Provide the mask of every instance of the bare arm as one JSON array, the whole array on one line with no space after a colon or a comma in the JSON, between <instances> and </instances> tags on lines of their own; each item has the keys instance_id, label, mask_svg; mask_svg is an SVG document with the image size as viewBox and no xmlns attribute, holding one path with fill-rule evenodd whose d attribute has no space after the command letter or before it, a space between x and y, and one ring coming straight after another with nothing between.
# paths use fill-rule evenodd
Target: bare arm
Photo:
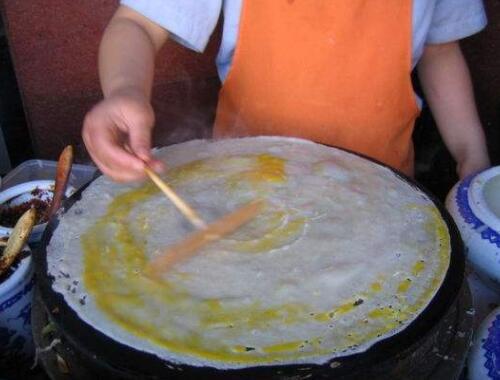
<instances>
[{"instance_id":1,"label":"bare arm","mask_svg":"<svg viewBox=\"0 0 500 380\"><path fill-rule=\"evenodd\" d=\"M149 100L153 78L155 56L168 38L168 32L140 14L122 5L116 12L105 31L101 42L99 56L99 71L102 88L105 96L111 96L114 92L129 89L139 92Z\"/></svg>"},{"instance_id":2,"label":"bare arm","mask_svg":"<svg viewBox=\"0 0 500 380\"><path fill-rule=\"evenodd\" d=\"M158 170L162 167L159 162L152 160L150 153L150 142L154 119L154 115L150 102L151 91L153 79L155 55L168 39L168 32L138 13L127 7L121 5L111 20L102 38L99 54L99 72L104 99L87 114L84 122L83 137L88 150L93 159L103 172L119 182L139 179L144 176L144 160Z\"/></svg>"},{"instance_id":3,"label":"bare arm","mask_svg":"<svg viewBox=\"0 0 500 380\"><path fill-rule=\"evenodd\" d=\"M418 73L426 97L442 137L449 150L457 163L457 174L462 178L476 171L490 166L484 133L477 113L470 76L464 57L457 42L437 45L427 45L418 66Z\"/></svg>"}]
</instances>

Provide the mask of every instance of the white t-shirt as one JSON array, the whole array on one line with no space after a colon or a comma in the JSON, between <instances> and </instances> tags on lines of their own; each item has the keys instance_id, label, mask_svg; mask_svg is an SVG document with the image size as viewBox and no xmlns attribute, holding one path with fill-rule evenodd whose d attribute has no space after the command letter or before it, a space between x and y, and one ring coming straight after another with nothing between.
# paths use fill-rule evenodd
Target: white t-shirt
<instances>
[{"instance_id":1,"label":"white t-shirt","mask_svg":"<svg viewBox=\"0 0 500 380\"><path fill-rule=\"evenodd\" d=\"M230 68L238 35L238 28L241 10L242 0L121 0L121 3L137 11L169 31L172 38L187 47L199 52L203 51L216 25L223 9L224 15L223 34L220 49L216 60L220 79L224 80ZM476 33L485 27L487 21L482 0L413 0L413 31L412 62L414 67L422 54L424 45L442 43L458 40Z\"/></svg>"}]
</instances>

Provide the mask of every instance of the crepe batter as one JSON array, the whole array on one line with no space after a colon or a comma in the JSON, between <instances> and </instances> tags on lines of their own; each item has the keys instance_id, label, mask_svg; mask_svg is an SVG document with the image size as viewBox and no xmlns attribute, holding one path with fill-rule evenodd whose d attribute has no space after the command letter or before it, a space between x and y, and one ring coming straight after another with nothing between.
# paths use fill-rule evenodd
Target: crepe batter
<instances>
[{"instance_id":1,"label":"crepe batter","mask_svg":"<svg viewBox=\"0 0 500 380\"><path fill-rule=\"evenodd\" d=\"M53 286L84 321L117 341L177 363L224 368L293 363L322 363L332 358L364 351L375 343L404 329L426 307L441 285L448 268L451 250L448 230L437 209L427 196L398 177L392 171L350 153L299 139L266 137L253 137L218 141L198 140L163 148L155 154L170 167L163 178L209 222L255 198L264 199L266 205L261 215L234 233L205 247L194 257L177 265L158 281L143 274L147 263L171 245L187 237L193 228L151 183L131 185L116 184L103 177L96 180L62 218L48 247L48 270L55 278Z\"/></svg>"}]
</instances>

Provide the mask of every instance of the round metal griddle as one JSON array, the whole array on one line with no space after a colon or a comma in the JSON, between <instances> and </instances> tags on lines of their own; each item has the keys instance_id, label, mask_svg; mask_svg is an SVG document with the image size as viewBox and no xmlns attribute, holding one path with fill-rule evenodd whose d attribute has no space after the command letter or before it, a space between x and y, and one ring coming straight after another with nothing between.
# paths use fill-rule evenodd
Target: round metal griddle
<instances>
[{"instance_id":1,"label":"round metal griddle","mask_svg":"<svg viewBox=\"0 0 500 380\"><path fill-rule=\"evenodd\" d=\"M437 207L449 230L451 245L450 264L442 285L435 296L419 316L401 332L376 343L365 352L338 357L322 365L313 365L309 364L291 365L257 366L231 370L220 370L209 367L196 367L171 363L161 359L155 355L143 352L113 340L80 319L74 310L67 305L62 294L56 293L52 288L53 277L47 274L46 249L64 211L69 209L81 196L88 184L64 202L62 210L49 223L37 252L34 253L38 292L50 320L55 323L63 338L78 354L86 367L91 368L109 378L134 379L138 378L147 379L167 378L172 379L312 379L347 378L357 378L368 369L377 367L383 368L385 364L396 360L411 347L417 347L422 344L431 331L435 330L456 299L464 278L464 263L463 248L459 233L451 217L441 203L432 195L411 179L390 168L403 180L427 195ZM388 167L379 162L355 153L376 163Z\"/></svg>"}]
</instances>

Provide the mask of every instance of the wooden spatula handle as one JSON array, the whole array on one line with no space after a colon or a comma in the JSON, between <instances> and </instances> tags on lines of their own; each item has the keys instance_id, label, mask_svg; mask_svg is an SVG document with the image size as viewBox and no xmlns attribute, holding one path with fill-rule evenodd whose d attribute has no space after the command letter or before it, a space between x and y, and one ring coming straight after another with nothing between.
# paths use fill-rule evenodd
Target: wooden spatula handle
<instances>
[{"instance_id":1,"label":"wooden spatula handle","mask_svg":"<svg viewBox=\"0 0 500 380\"><path fill-rule=\"evenodd\" d=\"M52 200L48 214L47 213L48 218L52 217L57 211L60 207L62 202L67 185L72 166L73 160L73 147L68 144L62 152L58 160L56 172L55 186Z\"/></svg>"},{"instance_id":2,"label":"wooden spatula handle","mask_svg":"<svg viewBox=\"0 0 500 380\"><path fill-rule=\"evenodd\" d=\"M150 178L174 204L185 217L197 228L205 228L206 224L190 206L176 194L176 192L161 179L153 170L146 166L145 171Z\"/></svg>"},{"instance_id":3,"label":"wooden spatula handle","mask_svg":"<svg viewBox=\"0 0 500 380\"><path fill-rule=\"evenodd\" d=\"M226 215L220 219L209 225L204 229L195 232L186 239L168 249L163 253L148 264L146 268L146 273L156 278L176 264L196 254L199 249L205 245L222 237L232 232L255 217L261 210L265 202L259 200L251 202L235 211Z\"/></svg>"}]
</instances>

